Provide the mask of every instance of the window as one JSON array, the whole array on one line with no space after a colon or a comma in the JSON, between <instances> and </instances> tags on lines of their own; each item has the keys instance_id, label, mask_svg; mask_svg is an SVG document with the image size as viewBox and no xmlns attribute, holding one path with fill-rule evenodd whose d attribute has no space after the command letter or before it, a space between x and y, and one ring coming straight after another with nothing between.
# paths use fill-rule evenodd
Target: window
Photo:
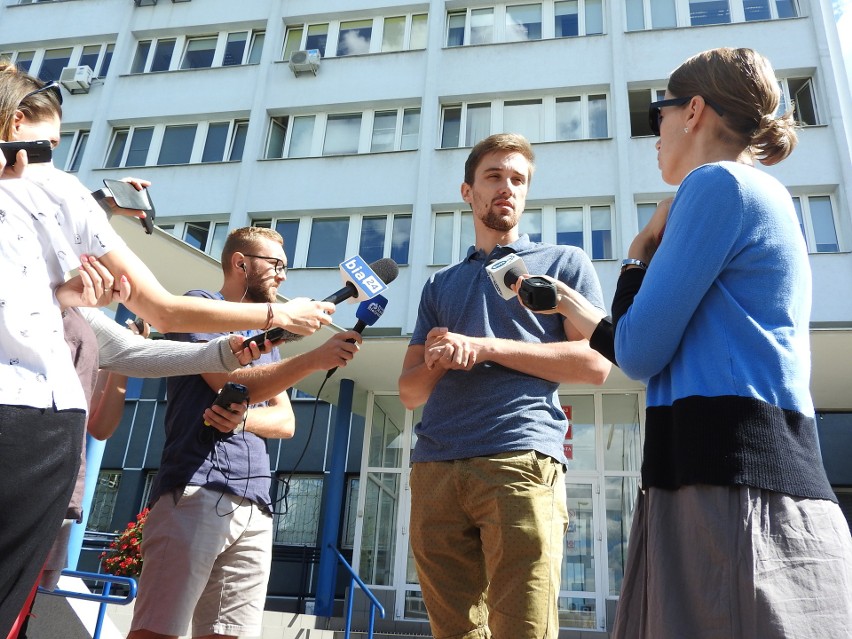
<instances>
[{"instance_id":1,"label":"window","mask_svg":"<svg viewBox=\"0 0 852 639\"><path fill-rule=\"evenodd\" d=\"M510 42L517 41L537 40L541 39L541 4L528 4L524 5L507 6L506 11L506 41Z\"/></svg>"},{"instance_id":2,"label":"window","mask_svg":"<svg viewBox=\"0 0 852 639\"><path fill-rule=\"evenodd\" d=\"M145 40L139 40L130 73L140 73L173 70L178 69L184 70L250 64L256 64L260 61L265 35L263 30L243 30L232 32L223 32L199 36ZM176 50L180 51L180 57L173 55Z\"/></svg>"},{"instance_id":3,"label":"window","mask_svg":"<svg viewBox=\"0 0 852 639\"><path fill-rule=\"evenodd\" d=\"M342 218L316 218L312 219L306 267L337 267L346 257L346 248L349 225L349 217Z\"/></svg>"},{"instance_id":4,"label":"window","mask_svg":"<svg viewBox=\"0 0 852 639\"><path fill-rule=\"evenodd\" d=\"M658 202L643 202L641 203L637 203L637 230L641 230L647 225L656 209Z\"/></svg>"},{"instance_id":5,"label":"window","mask_svg":"<svg viewBox=\"0 0 852 639\"><path fill-rule=\"evenodd\" d=\"M649 126L648 110L651 102L664 98L665 88L658 88L656 89L641 89L628 91L628 100L630 115L631 137L650 136L654 135Z\"/></svg>"},{"instance_id":6,"label":"window","mask_svg":"<svg viewBox=\"0 0 852 639\"><path fill-rule=\"evenodd\" d=\"M75 172L79 170L82 158L89 136L89 131L83 130L61 133L60 144L54 149L52 158L54 166L62 170L71 172Z\"/></svg>"},{"instance_id":7,"label":"window","mask_svg":"<svg viewBox=\"0 0 852 639\"><path fill-rule=\"evenodd\" d=\"M454 148L460 146L472 146L492 133L506 130L517 131L523 134L532 142L538 142L605 138L609 136L608 129L607 96L600 94L520 100L497 100L487 103L475 103L443 106L442 113L441 148Z\"/></svg>"},{"instance_id":8,"label":"window","mask_svg":"<svg viewBox=\"0 0 852 639\"><path fill-rule=\"evenodd\" d=\"M228 233L228 223L205 220L190 220L190 221L174 223L174 229L165 229L191 246L217 259L221 258L221 252Z\"/></svg>"},{"instance_id":9,"label":"window","mask_svg":"<svg viewBox=\"0 0 852 639\"><path fill-rule=\"evenodd\" d=\"M796 17L798 16L798 7L795 0L743 0L743 6L746 21L765 20Z\"/></svg>"},{"instance_id":10,"label":"window","mask_svg":"<svg viewBox=\"0 0 852 639\"><path fill-rule=\"evenodd\" d=\"M583 34L588 35L603 34L603 17L602 0L559 0L554 3L554 38L577 36Z\"/></svg>"},{"instance_id":11,"label":"window","mask_svg":"<svg viewBox=\"0 0 852 639\"><path fill-rule=\"evenodd\" d=\"M794 119L803 125L820 125L812 78L788 78L779 81L782 95L777 114L786 113L792 106Z\"/></svg>"},{"instance_id":12,"label":"window","mask_svg":"<svg viewBox=\"0 0 852 639\"><path fill-rule=\"evenodd\" d=\"M274 543L290 545L307 546L317 545L318 538L323 480L321 476L314 477L306 476L285 478L279 475L277 482L278 488L277 492L282 512L274 517Z\"/></svg>"},{"instance_id":13,"label":"window","mask_svg":"<svg viewBox=\"0 0 852 639\"><path fill-rule=\"evenodd\" d=\"M612 211L609 205L601 206L588 206L557 208L555 212L557 233L556 243L575 246L584 249L591 259L613 259L612 222Z\"/></svg>"},{"instance_id":14,"label":"window","mask_svg":"<svg viewBox=\"0 0 852 639\"><path fill-rule=\"evenodd\" d=\"M71 56L73 49L69 48L51 49L46 50L38 74L38 78L44 82L48 82L58 80L62 69L69 66Z\"/></svg>"},{"instance_id":15,"label":"window","mask_svg":"<svg viewBox=\"0 0 852 639\"><path fill-rule=\"evenodd\" d=\"M298 242L300 221L299 219L282 219L268 220L257 220L252 222L252 226L267 228L273 228L273 223L276 231L281 235L284 240L284 248L288 263L288 269L296 268L295 263L295 248Z\"/></svg>"},{"instance_id":16,"label":"window","mask_svg":"<svg viewBox=\"0 0 852 639\"><path fill-rule=\"evenodd\" d=\"M690 24L693 26L730 23L731 19L730 9L728 0L689 0L690 14Z\"/></svg>"},{"instance_id":17,"label":"window","mask_svg":"<svg viewBox=\"0 0 852 639\"><path fill-rule=\"evenodd\" d=\"M799 221L800 227L807 244L810 253L836 252L840 250L837 233L837 227L831 197L827 195L816 195L812 196L794 196L793 201Z\"/></svg>"},{"instance_id":18,"label":"window","mask_svg":"<svg viewBox=\"0 0 852 639\"><path fill-rule=\"evenodd\" d=\"M156 154L156 165L220 162L226 161L235 162L242 160L248 127L247 119L221 122L208 122L121 128L115 130L105 164L105 168L149 166L149 151Z\"/></svg>"},{"instance_id":19,"label":"window","mask_svg":"<svg viewBox=\"0 0 852 639\"><path fill-rule=\"evenodd\" d=\"M679 0L625 0L625 6L628 31L651 29L673 28L679 26L696 26L731 23L733 21L747 21L779 19L799 16L797 0L688 0L688 14ZM678 21L678 5L681 9L681 17Z\"/></svg>"},{"instance_id":20,"label":"window","mask_svg":"<svg viewBox=\"0 0 852 639\"><path fill-rule=\"evenodd\" d=\"M84 46L77 62L77 66L89 66L93 71L96 77L106 77L111 62L114 48L114 44L109 44L97 44Z\"/></svg>"},{"instance_id":21,"label":"window","mask_svg":"<svg viewBox=\"0 0 852 639\"><path fill-rule=\"evenodd\" d=\"M340 26L337 50L337 56L345 56L369 53L372 33L372 20L360 20L349 22L341 22Z\"/></svg>"},{"instance_id":22,"label":"window","mask_svg":"<svg viewBox=\"0 0 852 639\"><path fill-rule=\"evenodd\" d=\"M299 25L300 26L291 26L286 29L284 48L282 59L285 61L289 61L292 53L300 49L304 30L303 26Z\"/></svg>"},{"instance_id":23,"label":"window","mask_svg":"<svg viewBox=\"0 0 852 639\"><path fill-rule=\"evenodd\" d=\"M314 24L298 24L288 25L285 36L282 59L287 62L294 51L317 49L322 57L331 56L341 57L374 53L425 49L427 36L427 14L409 14L390 16L374 17ZM337 36L336 44L329 48L328 41L329 33Z\"/></svg>"},{"instance_id":24,"label":"window","mask_svg":"<svg viewBox=\"0 0 852 639\"><path fill-rule=\"evenodd\" d=\"M309 25L307 31L306 39L304 48L309 50L314 49L318 50L321 56L325 56L328 33L328 24L323 24Z\"/></svg>"},{"instance_id":25,"label":"window","mask_svg":"<svg viewBox=\"0 0 852 639\"><path fill-rule=\"evenodd\" d=\"M112 521L122 475L121 471L102 470L99 473L87 524L87 530L101 532L113 532Z\"/></svg>"},{"instance_id":26,"label":"window","mask_svg":"<svg viewBox=\"0 0 852 639\"><path fill-rule=\"evenodd\" d=\"M363 216L361 222L361 233L358 253L368 264L384 257L389 257L399 264L408 264L411 221L411 215L391 214L393 215Z\"/></svg>"},{"instance_id":27,"label":"window","mask_svg":"<svg viewBox=\"0 0 852 639\"><path fill-rule=\"evenodd\" d=\"M395 108L353 113L281 116L271 118L266 149L266 158L296 158L418 149L420 126L420 108ZM366 126L369 140L362 145L362 130ZM324 135L320 137L314 134L317 126Z\"/></svg>"}]
</instances>

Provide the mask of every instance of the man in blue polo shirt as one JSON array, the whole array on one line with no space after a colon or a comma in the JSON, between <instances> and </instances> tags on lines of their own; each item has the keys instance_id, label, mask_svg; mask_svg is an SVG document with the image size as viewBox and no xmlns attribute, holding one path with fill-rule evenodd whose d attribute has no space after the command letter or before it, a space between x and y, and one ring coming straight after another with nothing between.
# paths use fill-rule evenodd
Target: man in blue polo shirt
<instances>
[{"instance_id":1,"label":"man in blue polo shirt","mask_svg":"<svg viewBox=\"0 0 852 639\"><path fill-rule=\"evenodd\" d=\"M528 141L518 134L497 134L475 145L467 160L461 195L472 208L476 243L463 261L433 274L423 289L417 321L399 379L401 401L411 410L425 403L412 457L411 488L411 543L433 636L437 639L494 637L520 639L556 638L559 630L558 609L563 538L567 523L563 444L567 423L556 394L561 383L603 384L611 367L561 315L532 314L516 300L503 300L489 280L485 266L512 253L520 255L530 272L547 274L568 284L603 309L600 286L589 258L579 248L535 243L517 232L534 166L534 155Z\"/></svg>"}]
</instances>

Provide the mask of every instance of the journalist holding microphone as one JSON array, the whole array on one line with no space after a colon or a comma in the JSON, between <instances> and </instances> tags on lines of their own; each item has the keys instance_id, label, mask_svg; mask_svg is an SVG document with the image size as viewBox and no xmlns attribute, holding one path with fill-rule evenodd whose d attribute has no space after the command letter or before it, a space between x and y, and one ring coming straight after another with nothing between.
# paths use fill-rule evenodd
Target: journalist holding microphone
<instances>
[{"instance_id":1,"label":"journalist holding microphone","mask_svg":"<svg viewBox=\"0 0 852 639\"><path fill-rule=\"evenodd\" d=\"M563 445L567 423L556 394L560 383L604 383L611 364L594 351L570 323L558 316L537 316L500 295L505 286L503 266L519 260L563 280L602 306L600 287L589 258L580 249L535 243L517 231L533 171L533 151L521 135L497 134L475 145L468 158L460 195L472 207L475 241L464 260L433 275L423 289L416 326L404 360L399 386L401 400L410 410L425 403L422 421L416 426L417 442L412 454L411 491L411 543L432 633L436 639L491 636L516 639L556 638L559 630L557 602L559 596L563 537L567 524Z\"/></svg>"},{"instance_id":2,"label":"journalist holding microphone","mask_svg":"<svg viewBox=\"0 0 852 639\"><path fill-rule=\"evenodd\" d=\"M638 497L613 637L643 639L743 637L831 639L848 635L852 622L852 538L822 466L809 383L811 283L808 255L790 195L778 181L752 166L754 159L771 166L790 155L797 140L791 113L774 117L779 104L779 86L769 61L751 49L708 50L688 59L671 74L664 100L650 104L650 116L663 180L679 187L673 202L662 202L649 224L632 243L615 291L612 322L577 292L556 281L559 311L630 377L647 383L646 429L641 491Z\"/></svg>"}]
</instances>

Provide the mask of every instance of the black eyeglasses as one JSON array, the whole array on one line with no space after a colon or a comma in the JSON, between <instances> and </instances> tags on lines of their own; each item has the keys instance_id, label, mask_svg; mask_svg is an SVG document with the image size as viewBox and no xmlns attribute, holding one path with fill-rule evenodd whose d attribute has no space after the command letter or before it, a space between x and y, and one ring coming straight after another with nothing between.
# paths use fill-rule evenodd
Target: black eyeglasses
<instances>
[{"instance_id":1,"label":"black eyeglasses","mask_svg":"<svg viewBox=\"0 0 852 639\"><path fill-rule=\"evenodd\" d=\"M28 93L20 100L19 105L23 103L28 98L39 93L47 91L53 91L56 98L59 104L62 105L63 99L59 83L55 81L47 82L41 87Z\"/></svg>"},{"instance_id":2,"label":"black eyeglasses","mask_svg":"<svg viewBox=\"0 0 852 639\"><path fill-rule=\"evenodd\" d=\"M671 106L681 106L689 102L694 96L666 99L653 102L649 105L649 125L652 132L655 136L660 136L661 108ZM716 104L707 98L703 98L706 104L710 106L720 117L724 116L724 111Z\"/></svg>"},{"instance_id":3,"label":"black eyeglasses","mask_svg":"<svg viewBox=\"0 0 852 639\"><path fill-rule=\"evenodd\" d=\"M286 263L282 260L278 258L269 256L256 255L250 254L243 254L247 257L251 257L266 260L274 260L275 264L273 265L276 275L286 274L287 267Z\"/></svg>"}]
</instances>

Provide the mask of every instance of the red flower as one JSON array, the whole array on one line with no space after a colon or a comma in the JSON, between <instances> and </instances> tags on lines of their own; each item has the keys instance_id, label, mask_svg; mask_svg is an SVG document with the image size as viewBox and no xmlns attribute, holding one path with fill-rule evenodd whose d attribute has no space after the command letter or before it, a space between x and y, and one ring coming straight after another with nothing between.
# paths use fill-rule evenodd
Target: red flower
<instances>
[{"instance_id":1,"label":"red flower","mask_svg":"<svg viewBox=\"0 0 852 639\"><path fill-rule=\"evenodd\" d=\"M106 573L122 576L138 577L141 571L142 561L140 550L141 538L145 520L148 514L149 510L145 509L135 517L136 522L129 522L126 528L111 543L108 550L101 554L102 564Z\"/></svg>"}]
</instances>

